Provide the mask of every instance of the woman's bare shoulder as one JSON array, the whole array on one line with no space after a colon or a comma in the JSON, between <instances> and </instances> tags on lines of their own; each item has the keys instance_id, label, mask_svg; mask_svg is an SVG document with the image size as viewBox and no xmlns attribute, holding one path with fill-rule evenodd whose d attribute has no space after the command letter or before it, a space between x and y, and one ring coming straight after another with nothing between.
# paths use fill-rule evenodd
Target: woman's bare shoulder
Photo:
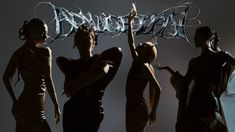
<instances>
[{"instance_id":1,"label":"woman's bare shoulder","mask_svg":"<svg viewBox=\"0 0 235 132\"><path fill-rule=\"evenodd\" d=\"M137 75L140 77L147 79L150 79L148 78L154 75L154 74L152 70L152 69L149 64L144 64L146 63L143 64L138 66L138 70Z\"/></svg>"}]
</instances>

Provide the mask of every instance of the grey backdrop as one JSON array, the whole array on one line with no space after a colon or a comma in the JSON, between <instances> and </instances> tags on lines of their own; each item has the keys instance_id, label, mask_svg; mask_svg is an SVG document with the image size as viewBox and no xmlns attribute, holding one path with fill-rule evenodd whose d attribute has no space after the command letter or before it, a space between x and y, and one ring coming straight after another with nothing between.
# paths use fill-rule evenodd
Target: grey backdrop
<instances>
[{"instance_id":1,"label":"grey backdrop","mask_svg":"<svg viewBox=\"0 0 235 132\"><path fill-rule=\"evenodd\" d=\"M125 84L127 73L130 67L131 61L127 40L127 35L125 34L113 38L109 36L101 35L99 37L99 44L95 52L114 46L122 47L124 56L119 71L114 79L107 89L103 98L105 113L105 117L101 125L99 132L125 132ZM1 39L0 58L1 61L0 70L1 77L12 53L24 43L18 39L18 30L22 25L24 20L29 20L34 17L34 7L41 0L36 0L32 1L28 0L3 0L0 5L1 22L0 27L1 31L0 32ZM220 44L223 50L226 50L235 56L235 47L233 44L235 40L234 36L235 32L235 18L233 13L235 12L235 1L231 0L221 1L223 0L195 0L194 2L201 10L199 17L203 25L207 25L215 27L221 38ZM123 15L129 12L132 2L135 2L139 13L144 14L156 13L175 5L180 1L176 0L94 0L49 0L58 6L62 6L68 9L75 7L79 7L85 11L90 11L96 14L103 12L108 14ZM177 106L177 101L175 97L175 92L169 81L169 74L163 71L157 72L157 77L162 87L162 91L159 105L157 111L157 122L150 126L146 126L149 132L174 132L174 126L176 118ZM184 74L187 69L189 59L199 54L197 49L188 45L186 41L178 39L167 40L165 39L160 39L158 47L158 56L157 61L162 65L168 65ZM80 57L76 49L72 49L73 41L72 37L60 42L58 42L48 45L53 51L53 75L56 88L58 94L61 111L63 110L63 105L67 98L61 95L64 77L55 63L55 58L59 56L64 56L74 58ZM0 83L0 132L13 132L15 128L15 122L11 112L12 102L1 80ZM49 96L46 97L46 115L53 132L62 132L62 124L61 122L56 126L53 113L54 109ZM187 31L190 41L192 41L193 32L196 28L188 28ZM19 83L14 89L18 96L22 89L22 83ZM43 10L40 15L45 16L47 15L48 10Z\"/></svg>"}]
</instances>

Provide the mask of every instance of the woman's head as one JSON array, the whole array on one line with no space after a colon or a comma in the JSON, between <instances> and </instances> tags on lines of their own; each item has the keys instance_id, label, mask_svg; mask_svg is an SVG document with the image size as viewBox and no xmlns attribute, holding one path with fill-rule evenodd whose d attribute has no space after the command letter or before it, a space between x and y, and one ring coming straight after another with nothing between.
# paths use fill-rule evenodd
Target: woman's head
<instances>
[{"instance_id":1,"label":"woman's head","mask_svg":"<svg viewBox=\"0 0 235 132\"><path fill-rule=\"evenodd\" d=\"M206 46L206 42L211 39L211 38L213 35L213 33L210 27L206 26L201 27L197 28L197 29L195 33L194 40L197 48L198 47L202 47Z\"/></svg>"},{"instance_id":2,"label":"woman's head","mask_svg":"<svg viewBox=\"0 0 235 132\"><path fill-rule=\"evenodd\" d=\"M149 62L149 63L156 59L157 55L157 50L155 46L152 42L145 42L141 44L139 44L136 48L136 50L138 55L138 59L141 61L145 62Z\"/></svg>"},{"instance_id":3,"label":"woman's head","mask_svg":"<svg viewBox=\"0 0 235 132\"><path fill-rule=\"evenodd\" d=\"M41 20L37 18L35 18L31 20L28 22L29 21L25 21L22 27L19 31L19 37L21 40L25 40L30 41L36 44L40 43L44 43L47 38L48 30L48 28L46 24Z\"/></svg>"},{"instance_id":4,"label":"woman's head","mask_svg":"<svg viewBox=\"0 0 235 132\"><path fill-rule=\"evenodd\" d=\"M80 51L83 50L87 50L92 51L93 49L97 44L97 35L93 29L88 27L85 25L81 25L77 30L77 31L74 37L74 47L76 46Z\"/></svg>"}]
</instances>

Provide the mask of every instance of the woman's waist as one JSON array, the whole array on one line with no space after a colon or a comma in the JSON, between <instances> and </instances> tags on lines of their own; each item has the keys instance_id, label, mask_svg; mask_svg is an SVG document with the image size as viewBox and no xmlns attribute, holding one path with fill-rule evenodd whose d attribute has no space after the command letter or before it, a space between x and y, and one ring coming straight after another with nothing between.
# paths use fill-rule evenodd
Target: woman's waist
<instances>
[{"instance_id":1,"label":"woman's waist","mask_svg":"<svg viewBox=\"0 0 235 132\"><path fill-rule=\"evenodd\" d=\"M102 98L104 94L104 90L94 87L88 87L83 89L77 93L76 94L73 98L76 100L81 100L85 101L83 100L89 100L87 101L93 102L97 101L102 100Z\"/></svg>"},{"instance_id":2,"label":"woman's waist","mask_svg":"<svg viewBox=\"0 0 235 132\"><path fill-rule=\"evenodd\" d=\"M37 81L24 81L24 88L23 92L28 93L30 93L35 94L33 93L37 94L41 94L45 93L46 89L46 85L44 79Z\"/></svg>"},{"instance_id":3,"label":"woman's waist","mask_svg":"<svg viewBox=\"0 0 235 132\"><path fill-rule=\"evenodd\" d=\"M103 106L101 100L98 101L84 100L85 99L81 100L71 99L67 101L64 105L64 109L66 109L72 111L89 112L87 113L99 112L103 111Z\"/></svg>"},{"instance_id":4,"label":"woman's waist","mask_svg":"<svg viewBox=\"0 0 235 132\"><path fill-rule=\"evenodd\" d=\"M43 85L44 87L45 83L45 79L42 77L40 78L36 78L38 79L32 78L23 78L24 84L27 85L39 86Z\"/></svg>"},{"instance_id":5,"label":"woman's waist","mask_svg":"<svg viewBox=\"0 0 235 132\"><path fill-rule=\"evenodd\" d=\"M132 97L130 98L131 97L127 98L126 102L127 104L131 104L136 105L145 104L146 102L144 97L140 97L136 98L138 97L134 98Z\"/></svg>"},{"instance_id":6,"label":"woman's waist","mask_svg":"<svg viewBox=\"0 0 235 132\"><path fill-rule=\"evenodd\" d=\"M43 103L45 99L45 91L40 89L30 88L32 89L28 88L24 88L24 89L20 95L19 98L19 100L26 102L30 102L38 104L36 103Z\"/></svg>"},{"instance_id":7,"label":"woman's waist","mask_svg":"<svg viewBox=\"0 0 235 132\"><path fill-rule=\"evenodd\" d=\"M100 98L96 98L89 96L82 96L82 97L80 96L78 97L74 97L68 100L68 102L70 102L72 104L81 105L89 107L96 106L94 107L98 107L102 106L102 99Z\"/></svg>"},{"instance_id":8,"label":"woman's waist","mask_svg":"<svg viewBox=\"0 0 235 132\"><path fill-rule=\"evenodd\" d=\"M42 111L44 110L45 100L45 96L32 96L23 94L22 93L17 101L17 104L21 107L23 108L21 109L30 109L28 108L33 109L38 111Z\"/></svg>"}]
</instances>

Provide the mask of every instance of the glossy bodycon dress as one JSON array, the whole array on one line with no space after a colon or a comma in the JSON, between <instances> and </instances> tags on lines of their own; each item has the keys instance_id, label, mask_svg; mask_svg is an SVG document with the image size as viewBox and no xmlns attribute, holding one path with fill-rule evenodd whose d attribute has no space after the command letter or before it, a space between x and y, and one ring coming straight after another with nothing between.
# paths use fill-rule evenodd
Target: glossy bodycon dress
<instances>
[{"instance_id":1,"label":"glossy bodycon dress","mask_svg":"<svg viewBox=\"0 0 235 132\"><path fill-rule=\"evenodd\" d=\"M24 82L24 87L23 91L17 101L13 106L13 113L16 119L16 132L50 132L50 129L48 124L45 119L46 119L44 115L44 103L46 87L44 79L44 69L43 65L48 63L49 57L49 50L45 48L30 47L29 45L24 45L18 50L17 50L13 56L17 58L15 62L15 64L19 72L17 73L21 75L21 76Z\"/></svg>"}]
</instances>

